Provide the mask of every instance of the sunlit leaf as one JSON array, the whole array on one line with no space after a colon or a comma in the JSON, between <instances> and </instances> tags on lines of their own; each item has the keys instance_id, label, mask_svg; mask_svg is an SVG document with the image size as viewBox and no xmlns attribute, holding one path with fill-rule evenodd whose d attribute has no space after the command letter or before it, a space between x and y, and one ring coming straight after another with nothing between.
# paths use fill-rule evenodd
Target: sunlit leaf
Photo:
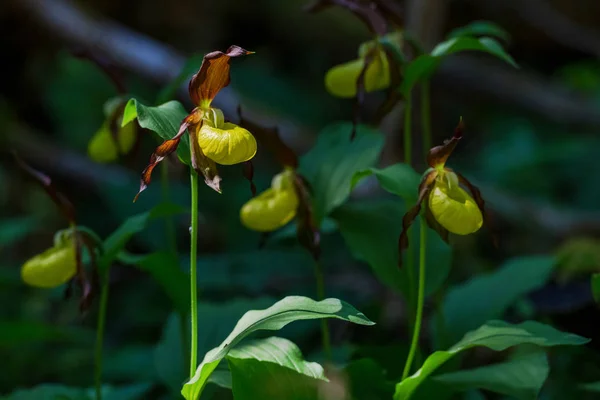
<instances>
[{"instance_id":1,"label":"sunlit leaf","mask_svg":"<svg viewBox=\"0 0 600 400\"><path fill-rule=\"evenodd\" d=\"M556 260L550 256L529 256L510 260L497 270L493 272L476 276L464 283L451 288L444 299L443 312L446 323L444 329L445 339L450 343L455 342L467 332L474 329L489 320L502 317L505 311L519 299L534 290L543 287L550 277Z\"/></svg>"},{"instance_id":2,"label":"sunlit leaf","mask_svg":"<svg viewBox=\"0 0 600 400\"><path fill-rule=\"evenodd\" d=\"M398 196L407 202L407 204L412 204L417 201L418 193L418 188L421 177L411 166L402 163L398 163L382 169L372 168L357 173L354 177L352 186L356 185L361 180L374 174L382 188L387 191Z\"/></svg>"},{"instance_id":3,"label":"sunlit leaf","mask_svg":"<svg viewBox=\"0 0 600 400\"><path fill-rule=\"evenodd\" d=\"M489 53L501 59L516 68L518 68L518 66L512 57L506 52L498 41L489 37L476 38L470 37L454 37L439 44L432 50L431 55L437 57L447 56L458 52L469 51L480 51Z\"/></svg>"},{"instance_id":4,"label":"sunlit leaf","mask_svg":"<svg viewBox=\"0 0 600 400\"><path fill-rule=\"evenodd\" d=\"M352 123L337 123L327 127L319 134L316 145L301 158L299 172L310 182L312 191L314 195L314 202L316 219L320 224L321 220L347 199L351 191L352 180L355 173L373 166L378 158L384 143L384 137L380 132L362 125L357 127L357 137L351 142Z\"/></svg>"},{"instance_id":5,"label":"sunlit leaf","mask_svg":"<svg viewBox=\"0 0 600 400\"><path fill-rule=\"evenodd\" d=\"M244 338L255 331L262 330L278 330L294 321L312 319L335 318L363 325L371 325L375 324L361 313L348 304L337 299L328 299L318 302L305 297L295 296L289 296L266 309L249 311L242 317L228 337L217 347L208 352L198 367L194 376L183 388L181 393L188 400L197 400L204 389L208 378L228 352Z\"/></svg>"},{"instance_id":6,"label":"sunlit leaf","mask_svg":"<svg viewBox=\"0 0 600 400\"><path fill-rule=\"evenodd\" d=\"M457 28L451 31L447 36L449 39L452 38L468 36L485 36L496 37L505 41L507 41L510 39L510 35L503 28L496 24L492 22L488 21L474 21L465 26Z\"/></svg>"},{"instance_id":7,"label":"sunlit leaf","mask_svg":"<svg viewBox=\"0 0 600 400\"><path fill-rule=\"evenodd\" d=\"M227 360L231 371L233 395L236 400L273 399L305 400L312 399L317 400L318 387L319 381L328 381L321 366L317 363L305 361L299 348L289 340L277 337L270 337L265 339L246 342L231 350L227 356Z\"/></svg>"},{"instance_id":8,"label":"sunlit leaf","mask_svg":"<svg viewBox=\"0 0 600 400\"><path fill-rule=\"evenodd\" d=\"M474 331L469 332L456 344L446 351L436 351L428 357L418 371L396 385L394 400L407 400L421 383L439 367L455 355L465 350L482 345L495 351L502 351L510 347L523 344L529 344L544 347L548 347L560 345L584 345L590 340L574 334L559 331L550 326L533 321L528 321L515 325L502 321L490 321Z\"/></svg>"},{"instance_id":9,"label":"sunlit leaf","mask_svg":"<svg viewBox=\"0 0 600 400\"><path fill-rule=\"evenodd\" d=\"M435 377L436 381L442 382L454 390L465 390L473 388L477 388L507 395L523 400L535 400L549 374L549 366L545 352L539 350L519 355L506 362L481 367L443 374Z\"/></svg>"},{"instance_id":10,"label":"sunlit leaf","mask_svg":"<svg viewBox=\"0 0 600 400\"><path fill-rule=\"evenodd\" d=\"M152 131L159 135L162 139L167 140L171 139L177 135L181 124L188 114L182 104L173 100L158 106L146 106L139 101L133 98L128 101L123 114L122 127L136 119L141 127ZM177 149L177 153L180 160L187 165L191 165L189 139L188 135L184 134Z\"/></svg>"}]
</instances>

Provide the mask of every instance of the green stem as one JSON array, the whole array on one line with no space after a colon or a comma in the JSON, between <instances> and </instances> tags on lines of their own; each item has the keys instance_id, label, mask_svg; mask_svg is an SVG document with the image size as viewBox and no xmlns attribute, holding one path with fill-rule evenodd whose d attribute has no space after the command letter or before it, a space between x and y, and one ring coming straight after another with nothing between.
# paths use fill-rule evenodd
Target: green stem
<instances>
[{"instance_id":1,"label":"green stem","mask_svg":"<svg viewBox=\"0 0 600 400\"><path fill-rule=\"evenodd\" d=\"M404 120L404 160L405 164L410 165L412 164L412 136L411 129L412 125L411 121L412 105L412 101L410 93L405 99Z\"/></svg>"},{"instance_id":2,"label":"green stem","mask_svg":"<svg viewBox=\"0 0 600 400\"><path fill-rule=\"evenodd\" d=\"M198 176L195 171L191 171L190 175L191 179L191 237L190 260L190 290L191 304L190 308L191 320L190 363L190 379L194 374L196 369L197 359L198 328L197 301L197 253L198 231Z\"/></svg>"},{"instance_id":3,"label":"green stem","mask_svg":"<svg viewBox=\"0 0 600 400\"><path fill-rule=\"evenodd\" d=\"M322 344L325 355L327 361L331 362L332 358L331 346L330 339L330 335L327 320L325 319L321 319ZM317 296L319 301L325 299L325 295L324 276L321 264L319 261L315 261L315 273L317 289Z\"/></svg>"},{"instance_id":4,"label":"green stem","mask_svg":"<svg viewBox=\"0 0 600 400\"><path fill-rule=\"evenodd\" d=\"M424 301L425 281L425 268L426 246L427 224L426 226L425 218L421 217L420 220L420 244L419 275L418 294L416 315L411 345L404 369L402 379L403 380L409 375L414 357L417 350L421 327L422 322Z\"/></svg>"},{"instance_id":5,"label":"green stem","mask_svg":"<svg viewBox=\"0 0 600 400\"><path fill-rule=\"evenodd\" d=\"M432 140L431 137L431 121L430 114L431 110L430 99L430 85L429 80L424 80L421 85L421 119L423 138L423 154L427 154L431 147Z\"/></svg>"},{"instance_id":6,"label":"green stem","mask_svg":"<svg viewBox=\"0 0 600 400\"><path fill-rule=\"evenodd\" d=\"M104 276L101 276L101 291L99 303L99 307L97 325L97 331L95 353L95 384L96 400L102 400L102 373L103 351L103 343L105 327L107 303L108 303L109 289L109 276L110 268L108 265Z\"/></svg>"}]
</instances>

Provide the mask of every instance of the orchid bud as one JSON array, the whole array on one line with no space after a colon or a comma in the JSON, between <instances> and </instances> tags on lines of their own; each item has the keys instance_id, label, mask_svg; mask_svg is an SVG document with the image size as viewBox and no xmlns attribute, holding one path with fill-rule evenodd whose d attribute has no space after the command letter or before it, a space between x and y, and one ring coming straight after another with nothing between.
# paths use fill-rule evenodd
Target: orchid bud
<instances>
[{"instance_id":1,"label":"orchid bud","mask_svg":"<svg viewBox=\"0 0 600 400\"><path fill-rule=\"evenodd\" d=\"M42 288L53 288L61 285L72 279L77 270L76 252L74 243L68 239L67 241L57 244L53 247L33 257L24 263L21 270L21 276L24 282L29 285Z\"/></svg>"},{"instance_id":2,"label":"orchid bud","mask_svg":"<svg viewBox=\"0 0 600 400\"><path fill-rule=\"evenodd\" d=\"M88 146L88 154L91 159L99 163L108 163L116 161L120 155L128 153L134 146L136 139L136 129L134 124L130 123L123 127L119 127L115 136L111 131L110 124L107 120L91 139Z\"/></svg>"},{"instance_id":3,"label":"orchid bud","mask_svg":"<svg viewBox=\"0 0 600 400\"><path fill-rule=\"evenodd\" d=\"M325 78L325 85L328 92L336 97L347 98L354 98L357 94L357 86L359 77L365 65L368 61L364 50L360 50L362 54L358 59L342 64L335 66L328 71ZM364 87L366 92L372 92L388 88L390 84L391 79L389 62L383 49L379 46L371 51L373 51L372 59L366 69L364 76Z\"/></svg>"}]
</instances>

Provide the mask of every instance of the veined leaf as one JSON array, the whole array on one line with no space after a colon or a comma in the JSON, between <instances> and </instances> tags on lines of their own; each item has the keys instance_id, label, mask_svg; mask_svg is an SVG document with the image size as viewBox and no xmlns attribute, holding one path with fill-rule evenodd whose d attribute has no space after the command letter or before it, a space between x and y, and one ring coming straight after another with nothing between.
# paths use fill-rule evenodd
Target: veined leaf
<instances>
[{"instance_id":1,"label":"veined leaf","mask_svg":"<svg viewBox=\"0 0 600 400\"><path fill-rule=\"evenodd\" d=\"M178 132L182 121L188 114L182 104L174 100L155 107L153 106L146 106L137 100L132 98L128 102L123 113L122 126L126 125L137 118L139 125L156 133L164 140L172 139ZM190 156L189 136L184 134L178 147L177 152L179 159L187 165L191 165Z\"/></svg>"},{"instance_id":2,"label":"veined leaf","mask_svg":"<svg viewBox=\"0 0 600 400\"><path fill-rule=\"evenodd\" d=\"M436 351L427 358L419 370L411 376L400 382L396 386L394 400L407 400L419 385L438 368L456 354L474 347L481 346L487 347L495 351L502 351L510 347L523 344L529 344L544 347L563 345L581 345L586 343L590 340L577 335L559 331L550 326L533 321L527 321L520 324L514 325L501 321L489 321L478 329L468 333L456 344L446 351Z\"/></svg>"},{"instance_id":3,"label":"veined leaf","mask_svg":"<svg viewBox=\"0 0 600 400\"><path fill-rule=\"evenodd\" d=\"M411 166L402 163L398 163L382 169L372 168L359 172L353 176L352 188L361 180L371 175L375 175L379 183L383 189L403 199L409 205L416 203L418 195L418 188L421 177Z\"/></svg>"},{"instance_id":4,"label":"veined leaf","mask_svg":"<svg viewBox=\"0 0 600 400\"><path fill-rule=\"evenodd\" d=\"M208 378L228 352L233 348L245 337L258 330L278 330L294 321L311 319L336 318L363 325L373 325L374 323L361 313L348 304L337 299L328 299L318 302L308 298L299 296L289 296L264 310L255 310L249 311L240 319L231 333L220 345L207 353L190 381L185 384L181 393L188 400L197 400L205 387Z\"/></svg>"}]
</instances>

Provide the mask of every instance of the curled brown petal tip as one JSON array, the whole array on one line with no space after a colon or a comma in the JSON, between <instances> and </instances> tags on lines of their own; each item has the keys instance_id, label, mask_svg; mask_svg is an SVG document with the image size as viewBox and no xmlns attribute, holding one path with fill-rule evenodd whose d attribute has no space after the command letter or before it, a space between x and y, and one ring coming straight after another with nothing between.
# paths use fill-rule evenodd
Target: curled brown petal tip
<instances>
[{"instance_id":1,"label":"curled brown petal tip","mask_svg":"<svg viewBox=\"0 0 600 400\"><path fill-rule=\"evenodd\" d=\"M464 124L461 116L459 123L455 129L453 135L450 139L445 141L442 145L433 147L429 152L427 156L427 162L429 166L433 168L440 165L444 165L447 160L452 153L459 141L462 137L464 129Z\"/></svg>"},{"instance_id":2,"label":"curled brown petal tip","mask_svg":"<svg viewBox=\"0 0 600 400\"><path fill-rule=\"evenodd\" d=\"M228 48L226 52L216 51L206 54L199 70L190 80L188 88L190 97L196 106L204 102L211 102L221 89L229 85L230 81L230 58L253 54L254 52L248 51L238 46L234 45Z\"/></svg>"},{"instance_id":3,"label":"curled brown petal tip","mask_svg":"<svg viewBox=\"0 0 600 400\"><path fill-rule=\"evenodd\" d=\"M295 153L281 138L277 127L265 127L245 118L242 114L241 106L238 106L237 110L240 121L239 125L251 132L261 144L268 148L275 156L278 162L284 167L288 167L297 168L298 164L298 159Z\"/></svg>"},{"instance_id":4,"label":"curled brown petal tip","mask_svg":"<svg viewBox=\"0 0 600 400\"><path fill-rule=\"evenodd\" d=\"M417 202L412 208L407 211L402 220L402 230L400 234L398 242L399 254L399 267L402 267L402 252L409 247L408 232L409 229L412 224L421 211L423 200L424 202L432 189L436 178L438 174L438 170L433 170L424 176L418 188L419 194Z\"/></svg>"},{"instance_id":5,"label":"curled brown petal tip","mask_svg":"<svg viewBox=\"0 0 600 400\"><path fill-rule=\"evenodd\" d=\"M39 171L32 167L19 157L17 153L13 150L13 155L19 167L40 184L48 195L71 224L75 224L75 209L73 205L64 194L58 191L54 185L51 178L47 175Z\"/></svg>"}]
</instances>

